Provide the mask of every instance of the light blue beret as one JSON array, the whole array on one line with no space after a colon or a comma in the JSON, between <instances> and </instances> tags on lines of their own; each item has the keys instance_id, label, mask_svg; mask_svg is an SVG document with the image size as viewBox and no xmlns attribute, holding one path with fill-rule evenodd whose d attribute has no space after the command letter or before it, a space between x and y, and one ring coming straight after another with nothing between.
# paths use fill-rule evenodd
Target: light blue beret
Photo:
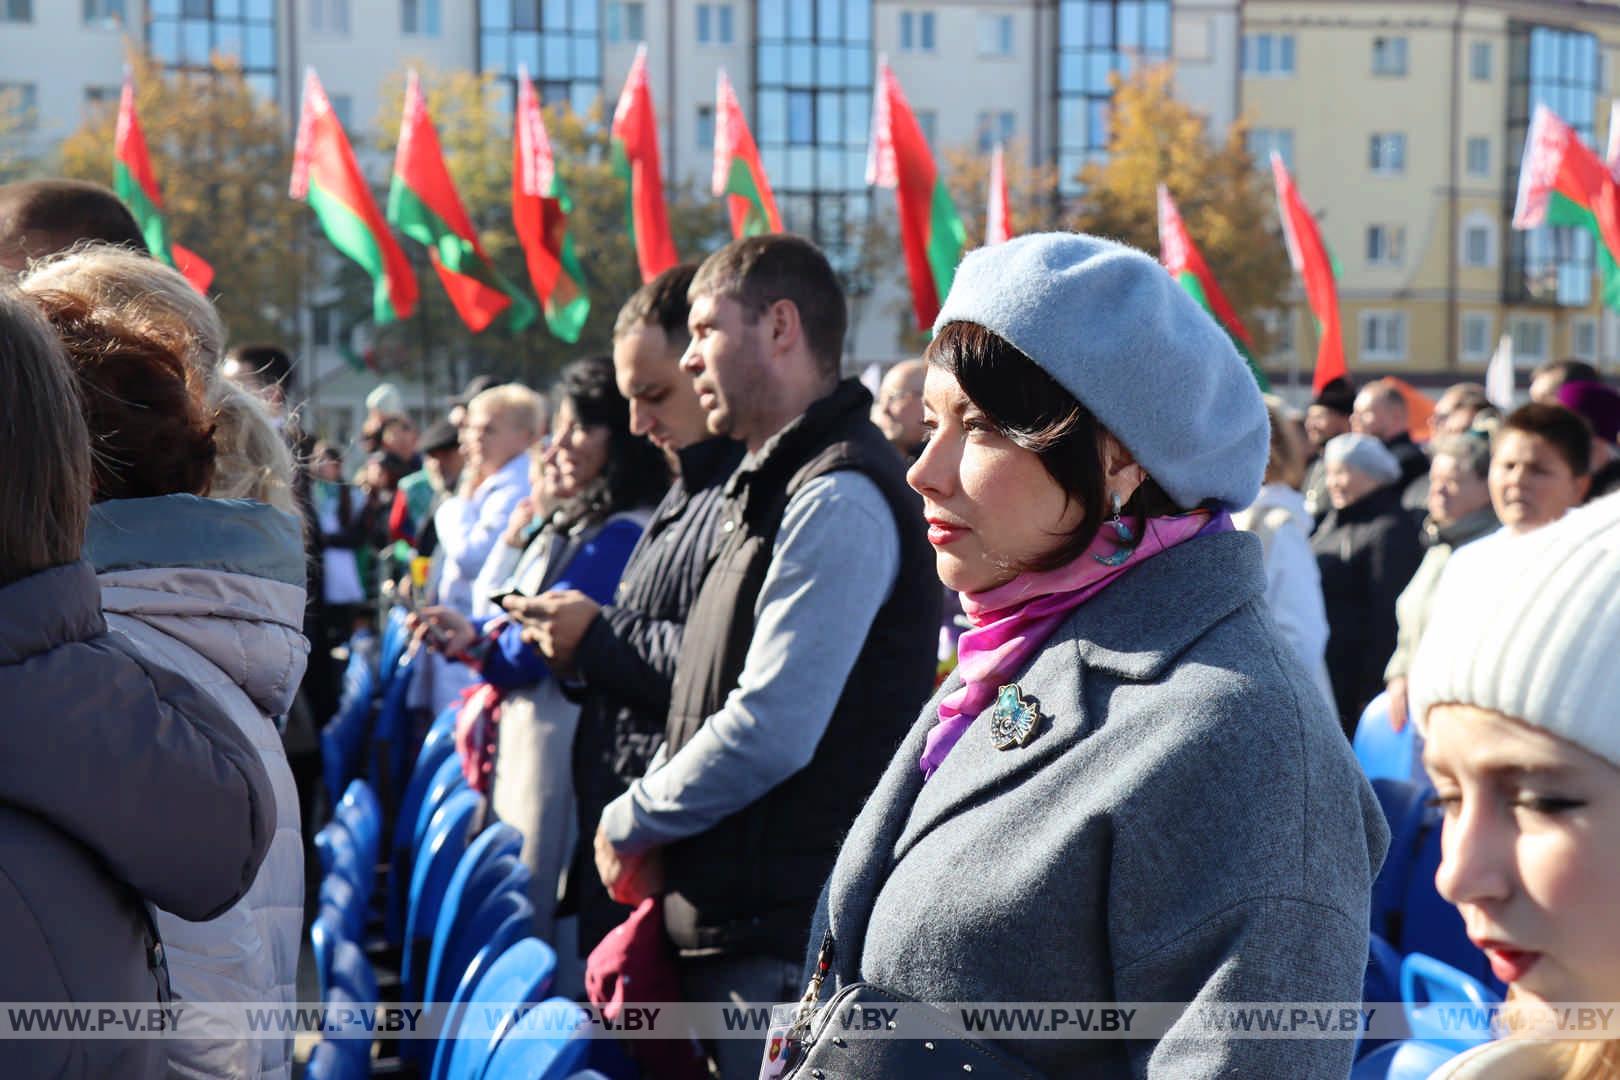
<instances>
[{"instance_id":1,"label":"light blue beret","mask_svg":"<svg viewBox=\"0 0 1620 1080\"><path fill-rule=\"evenodd\" d=\"M978 324L1004 338L1062 385L1116 437L1177 504L1187 509L1213 499L1231 510L1249 506L1257 496L1269 456L1269 417L1255 379L1223 329L1155 260L1137 250L1089 235L1045 232L974 250L960 265L933 330L958 321Z\"/></svg>"}]
</instances>

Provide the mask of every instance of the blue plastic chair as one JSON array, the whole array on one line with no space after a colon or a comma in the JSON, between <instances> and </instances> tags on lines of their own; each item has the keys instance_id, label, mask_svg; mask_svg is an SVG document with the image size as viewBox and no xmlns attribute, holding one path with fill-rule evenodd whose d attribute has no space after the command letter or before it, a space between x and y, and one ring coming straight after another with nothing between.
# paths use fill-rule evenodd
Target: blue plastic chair
<instances>
[{"instance_id":1,"label":"blue plastic chair","mask_svg":"<svg viewBox=\"0 0 1620 1080\"><path fill-rule=\"evenodd\" d=\"M425 844L413 868L401 971L409 1001L422 1000L427 946L425 940L436 926L443 898L458 863L470 841L469 832L480 803L479 797L468 789L452 793L431 819Z\"/></svg>"},{"instance_id":2,"label":"blue plastic chair","mask_svg":"<svg viewBox=\"0 0 1620 1080\"><path fill-rule=\"evenodd\" d=\"M1457 1051L1431 1043L1407 1040L1384 1045L1367 1056L1357 1061L1352 1070L1350 1080L1427 1080L1438 1069L1456 1055Z\"/></svg>"},{"instance_id":3,"label":"blue plastic chair","mask_svg":"<svg viewBox=\"0 0 1620 1080\"><path fill-rule=\"evenodd\" d=\"M322 728L323 770L331 803L336 806L348 781L354 776L370 732L370 720L376 689L376 681L372 666L372 657L375 651L375 638L367 631L361 630L352 635L349 644L349 659L344 672L339 706L336 715Z\"/></svg>"},{"instance_id":4,"label":"blue plastic chair","mask_svg":"<svg viewBox=\"0 0 1620 1080\"><path fill-rule=\"evenodd\" d=\"M1415 1040L1433 1044L1459 1052L1491 1040L1495 1036L1488 1023L1467 1027L1463 1026L1466 1016L1453 1006L1466 1005L1482 1010L1501 1001L1501 997L1464 972L1422 953L1413 953L1405 957L1401 971L1401 987L1406 1019ZM1443 1010L1449 1014L1451 1023L1442 1023L1437 1015Z\"/></svg>"},{"instance_id":5,"label":"blue plastic chair","mask_svg":"<svg viewBox=\"0 0 1620 1080\"><path fill-rule=\"evenodd\" d=\"M323 1044L333 1046L356 1076L369 1077L372 1037L357 1017L358 1007L363 1003L345 991L334 987L325 1002L322 1023ZM348 1015L353 1019L345 1019L344 1010L351 1010Z\"/></svg>"},{"instance_id":6,"label":"blue plastic chair","mask_svg":"<svg viewBox=\"0 0 1620 1080\"><path fill-rule=\"evenodd\" d=\"M372 737L369 767L372 781L380 791L388 793L390 802L397 799L408 782L408 756L413 743L411 713L407 706L407 698L417 665L423 662L424 652L420 651L406 662L402 656L395 661L397 668L387 669Z\"/></svg>"},{"instance_id":7,"label":"blue plastic chair","mask_svg":"<svg viewBox=\"0 0 1620 1080\"><path fill-rule=\"evenodd\" d=\"M399 662L410 645L410 634L406 627L408 614L403 606L395 605L389 609L384 619L377 664L379 685L379 690L386 691L399 667Z\"/></svg>"},{"instance_id":8,"label":"blue plastic chair","mask_svg":"<svg viewBox=\"0 0 1620 1080\"><path fill-rule=\"evenodd\" d=\"M324 1001L332 985L331 976L334 954L337 943L344 939L341 913L333 907L322 906L310 929L311 950L316 969L320 997Z\"/></svg>"},{"instance_id":9,"label":"blue plastic chair","mask_svg":"<svg viewBox=\"0 0 1620 1080\"><path fill-rule=\"evenodd\" d=\"M376 1003L379 999L378 984L374 969L361 947L348 940L339 940L333 952L331 972L331 989L342 991L360 1003Z\"/></svg>"},{"instance_id":10,"label":"blue plastic chair","mask_svg":"<svg viewBox=\"0 0 1620 1080\"><path fill-rule=\"evenodd\" d=\"M500 919L494 928L479 935L484 939L468 959L455 961L452 970L459 970L458 980L449 1001L444 1003L427 1003L424 1023L427 1029L443 1033L457 1030L468 1003L481 981L495 962L517 942L531 936L533 923L533 909L526 896L508 893L492 899L479 914L478 918ZM442 1080L449 1064L449 1053L439 1051L448 1040L437 1044L416 1040L427 1056L417 1058L424 1064L431 1060L430 1077ZM461 945L469 946L465 938Z\"/></svg>"},{"instance_id":11,"label":"blue plastic chair","mask_svg":"<svg viewBox=\"0 0 1620 1080\"><path fill-rule=\"evenodd\" d=\"M565 998L552 998L531 1009L520 1019L514 1015L503 1021L503 1036L495 1048L482 1075L485 1080L563 1080L581 1066L591 1046L587 1016L579 1006ZM525 1030L512 1031L520 1022Z\"/></svg>"},{"instance_id":12,"label":"blue plastic chair","mask_svg":"<svg viewBox=\"0 0 1620 1080\"><path fill-rule=\"evenodd\" d=\"M334 818L347 826L361 850L362 856L369 869L374 868L381 851L383 820L381 805L372 786L364 780L357 778L348 785L334 812Z\"/></svg>"},{"instance_id":13,"label":"blue plastic chair","mask_svg":"<svg viewBox=\"0 0 1620 1080\"><path fill-rule=\"evenodd\" d=\"M419 807L411 849L413 862L423 849L426 839L429 824L433 816L453 792L467 790L468 786L462 771L460 757L452 755L441 762Z\"/></svg>"},{"instance_id":14,"label":"blue plastic chair","mask_svg":"<svg viewBox=\"0 0 1620 1080\"><path fill-rule=\"evenodd\" d=\"M411 777L397 809L391 849L385 931L388 942L397 947L403 942L406 913L406 898L419 815L430 788L445 760L455 754L453 735L455 712L453 707L442 712L430 729L417 756Z\"/></svg>"},{"instance_id":15,"label":"blue plastic chair","mask_svg":"<svg viewBox=\"0 0 1620 1080\"><path fill-rule=\"evenodd\" d=\"M440 985L446 950L454 943L473 915L510 868L497 860L515 858L522 846L522 835L507 823L494 822L470 843L457 863L445 889L433 928L424 988L424 1000L443 1000L435 991ZM445 991L453 990L453 982Z\"/></svg>"},{"instance_id":16,"label":"blue plastic chair","mask_svg":"<svg viewBox=\"0 0 1620 1080\"><path fill-rule=\"evenodd\" d=\"M366 919L366 903L359 890L345 876L334 874L323 878L319 886L318 901L323 910L329 909L337 915L339 920L339 936L348 940L357 941L363 938Z\"/></svg>"},{"instance_id":17,"label":"blue plastic chair","mask_svg":"<svg viewBox=\"0 0 1620 1080\"><path fill-rule=\"evenodd\" d=\"M1400 732L1394 732L1390 717L1388 692L1376 696L1361 715L1353 740L1353 749L1367 779L1390 779L1420 783L1428 782L1419 765L1415 725L1407 723Z\"/></svg>"},{"instance_id":18,"label":"blue plastic chair","mask_svg":"<svg viewBox=\"0 0 1620 1080\"><path fill-rule=\"evenodd\" d=\"M368 1073L357 1067L352 1054L346 1056L334 1042L323 1041L316 1044L306 1065L304 1073L305 1080L363 1080Z\"/></svg>"},{"instance_id":19,"label":"blue plastic chair","mask_svg":"<svg viewBox=\"0 0 1620 1080\"><path fill-rule=\"evenodd\" d=\"M432 1075L447 1080L472 1080L483 1077L489 1059L510 1024L500 1024L493 1035L488 1032L484 1022L493 1006L538 1003L548 990L555 970L555 954L550 947L532 936L515 942L492 963L467 1000L456 1027L447 1030L440 1042ZM475 1025L467 1022L467 1016L478 1006L486 1006L476 1014L480 1022Z\"/></svg>"},{"instance_id":20,"label":"blue plastic chair","mask_svg":"<svg viewBox=\"0 0 1620 1080\"><path fill-rule=\"evenodd\" d=\"M325 877L341 877L354 887L363 905L368 901L374 873L374 862L367 858L352 831L342 819L334 818L317 832L314 843Z\"/></svg>"}]
</instances>

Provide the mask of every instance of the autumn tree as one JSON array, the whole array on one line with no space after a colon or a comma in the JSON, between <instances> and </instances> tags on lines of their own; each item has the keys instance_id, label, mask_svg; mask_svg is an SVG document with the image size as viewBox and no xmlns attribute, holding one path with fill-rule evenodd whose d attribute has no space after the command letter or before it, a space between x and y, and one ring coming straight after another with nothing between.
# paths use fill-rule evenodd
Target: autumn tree
<instances>
[{"instance_id":1,"label":"autumn tree","mask_svg":"<svg viewBox=\"0 0 1620 1080\"><path fill-rule=\"evenodd\" d=\"M405 358L424 344L449 356L452 386L476 369L541 385L569 359L611 350L611 330L620 306L641 283L626 223L627 186L612 168L604 107L600 102L584 117L565 105L547 107L544 118L558 169L575 205L569 223L591 300L591 314L576 345L553 338L542 319L516 334L500 321L475 336L458 319L418 244L402 241L419 268L422 299L418 316L379 335L384 355ZM532 288L511 218L512 120L507 85L491 73L444 73L418 68L451 176L485 249L504 276L532 296ZM667 184L672 232L682 259L699 259L728 239L723 203L697 194L689 185ZM404 70L390 77L382 92L383 107L376 121L378 150L390 157L397 142L405 80ZM366 311L364 282L355 295L355 310Z\"/></svg>"},{"instance_id":2,"label":"autumn tree","mask_svg":"<svg viewBox=\"0 0 1620 1080\"><path fill-rule=\"evenodd\" d=\"M152 59L133 53L129 57L136 88L136 103L162 194L171 236L212 263L217 273L210 290L232 341L271 340L296 348L304 280L304 208L286 196L292 143L284 115L247 85L235 60L216 57L209 72L167 72ZM117 103L110 103L94 112L60 147L60 174L111 185Z\"/></svg>"},{"instance_id":3,"label":"autumn tree","mask_svg":"<svg viewBox=\"0 0 1620 1080\"><path fill-rule=\"evenodd\" d=\"M1061 227L1061 212L1057 168L1049 163L1030 164L1027 143L1016 139L1005 147L1004 168L1008 190L1013 235L1052 230ZM969 250L982 245L985 235L989 193L991 157L972 146L946 148L943 155L948 189L966 228Z\"/></svg>"},{"instance_id":4,"label":"autumn tree","mask_svg":"<svg viewBox=\"0 0 1620 1080\"><path fill-rule=\"evenodd\" d=\"M1172 96L1172 68L1161 66L1143 69L1127 80L1116 78L1107 159L1087 165L1078 176L1083 189L1067 222L1071 228L1114 238L1156 255L1158 251L1156 188L1161 181L1168 186L1194 239L1240 317L1255 338L1257 356L1267 356L1273 344L1262 314L1281 308L1292 275L1284 245L1276 224L1270 176L1252 159L1245 146L1246 125L1241 119L1230 127L1222 141L1211 140L1206 118Z\"/></svg>"}]
</instances>

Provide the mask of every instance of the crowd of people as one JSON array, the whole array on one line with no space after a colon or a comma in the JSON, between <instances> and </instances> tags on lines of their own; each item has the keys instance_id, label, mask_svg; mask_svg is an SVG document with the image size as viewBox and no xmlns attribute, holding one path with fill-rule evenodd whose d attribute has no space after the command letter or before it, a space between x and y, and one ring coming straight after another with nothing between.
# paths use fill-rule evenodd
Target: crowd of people
<instances>
[{"instance_id":1,"label":"crowd of people","mask_svg":"<svg viewBox=\"0 0 1620 1080\"><path fill-rule=\"evenodd\" d=\"M210 302L152 257L110 191L45 181L0 188L0 260L18 277L0 289L0 418L10 466L0 492L0 689L12 704L0 759L1 1001L292 1001L308 905L310 836L323 817L317 728L338 708L345 649L393 605L406 606L419 656L409 704L424 721L453 708L460 766L491 817L519 831L537 935L558 945L561 987L583 996L588 967L630 962L604 946L632 927L690 1002L819 1003L863 991L928 1002L1358 1002L1367 965L1370 897L1391 833L1350 746L1359 723L1413 724L1447 824L1438 886L1520 1003L1620 1001L1620 957L1609 925L1620 877L1620 742L1605 712L1620 684L1608 656L1620 635L1620 453L1620 396L1577 360L1537 369L1527 404L1503 414L1471 383L1447 389L1421 431L1399 385L1330 383L1300 415L1265 395L1220 327L1147 255L1094 236L1040 233L972 252L960 265L924 357L891 367L874 394L841 374L848 309L836 273L814 244L789 234L746 238L658 276L624 301L609 354L574 359L543 389L478 377L437 416L411 415L395 389L379 387L355 448L302 434L288 353L270 344L232 347ZM1355 1047L1348 1039L1247 1039L1198 1028L1191 1013L1157 1039L1003 1041L963 1033L937 1047L999 1075L1346 1077ZM184 1041L29 1041L8 1052L8 1076L291 1076L292 1041L217 1037ZM1458 1075L1614 1075L1620 1043L1539 1039L1533 1027L1479 1051ZM840 1044L840 1075L920 1075L915 1043ZM758 1076L764 1036L705 1045L714 1076Z\"/></svg>"}]
</instances>

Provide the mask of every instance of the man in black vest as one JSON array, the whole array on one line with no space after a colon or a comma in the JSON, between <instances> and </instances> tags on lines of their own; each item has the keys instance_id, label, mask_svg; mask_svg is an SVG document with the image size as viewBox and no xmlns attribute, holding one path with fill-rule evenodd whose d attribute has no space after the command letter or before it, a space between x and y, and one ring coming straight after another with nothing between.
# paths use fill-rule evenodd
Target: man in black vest
<instances>
[{"instance_id":1,"label":"man in black vest","mask_svg":"<svg viewBox=\"0 0 1620 1080\"><path fill-rule=\"evenodd\" d=\"M748 452L726 487L716 556L689 616L677 664L665 740L648 773L602 813L595 856L604 884L623 902L662 893L667 930L679 952L683 994L688 1001L784 1002L796 997L811 913L842 836L931 690L939 613L939 588L919 511L898 457L869 420L871 396L858 382L837 377L847 319L843 294L823 254L803 238L777 235L736 240L703 263L690 290L692 343L682 361L706 410L708 430L741 440ZM718 1040L712 1050L723 1076L754 1077L761 1060L762 1038Z\"/></svg>"}]
</instances>

